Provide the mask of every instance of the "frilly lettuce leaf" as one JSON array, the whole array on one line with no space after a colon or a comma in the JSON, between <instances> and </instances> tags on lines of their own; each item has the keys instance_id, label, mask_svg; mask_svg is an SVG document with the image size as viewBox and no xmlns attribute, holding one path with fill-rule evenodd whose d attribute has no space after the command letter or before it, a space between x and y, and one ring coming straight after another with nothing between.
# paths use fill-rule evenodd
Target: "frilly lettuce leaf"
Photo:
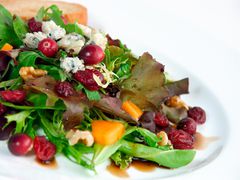
<instances>
[{"instance_id":1,"label":"frilly lettuce leaf","mask_svg":"<svg viewBox=\"0 0 240 180\"><path fill-rule=\"evenodd\" d=\"M167 84L165 84L164 66L160 63L153 59L149 53L144 53L140 58L137 64L133 68L131 73L131 77L123 81L121 85L121 98L124 102L124 100L129 99L132 101L142 109L145 110L159 109L160 106L165 99L172 96L181 94L188 93L188 79L185 79Z\"/></svg>"}]
</instances>

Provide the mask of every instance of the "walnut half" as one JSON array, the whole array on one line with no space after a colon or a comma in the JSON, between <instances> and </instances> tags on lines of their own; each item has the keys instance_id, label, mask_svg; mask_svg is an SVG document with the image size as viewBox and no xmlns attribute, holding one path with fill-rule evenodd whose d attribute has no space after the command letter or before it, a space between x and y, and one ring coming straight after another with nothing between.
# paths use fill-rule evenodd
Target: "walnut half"
<instances>
[{"instance_id":1,"label":"walnut half","mask_svg":"<svg viewBox=\"0 0 240 180\"><path fill-rule=\"evenodd\" d=\"M43 76L47 74L47 71L46 70L38 69L33 69L35 68L31 66L29 67L21 67L19 71L20 76L26 81L29 80L37 78Z\"/></svg>"},{"instance_id":2,"label":"walnut half","mask_svg":"<svg viewBox=\"0 0 240 180\"><path fill-rule=\"evenodd\" d=\"M76 144L80 141L81 141L87 146L92 146L94 142L94 139L91 132L89 131L72 130L71 130L66 134L66 138L68 139L69 143L71 146Z\"/></svg>"}]
</instances>

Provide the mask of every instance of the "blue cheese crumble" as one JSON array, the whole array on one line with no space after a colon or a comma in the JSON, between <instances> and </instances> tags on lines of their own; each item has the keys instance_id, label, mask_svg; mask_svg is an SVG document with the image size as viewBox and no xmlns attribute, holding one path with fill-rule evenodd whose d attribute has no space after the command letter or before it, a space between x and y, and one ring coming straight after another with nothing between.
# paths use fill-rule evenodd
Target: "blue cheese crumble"
<instances>
[{"instance_id":1,"label":"blue cheese crumble","mask_svg":"<svg viewBox=\"0 0 240 180\"><path fill-rule=\"evenodd\" d=\"M61 58L60 61L60 66L65 72L70 73L70 72L75 73L80 70L83 70L81 71L85 70L85 68L83 60L82 60L77 57L67 57L65 58Z\"/></svg>"},{"instance_id":2,"label":"blue cheese crumble","mask_svg":"<svg viewBox=\"0 0 240 180\"><path fill-rule=\"evenodd\" d=\"M85 42L85 41L84 37L76 33L71 33L66 35L59 41L58 42L59 47L60 47L64 49L68 52L71 52L69 51L73 50L73 54L78 54L83 46L84 46Z\"/></svg>"},{"instance_id":3,"label":"blue cheese crumble","mask_svg":"<svg viewBox=\"0 0 240 180\"><path fill-rule=\"evenodd\" d=\"M43 33L47 34L47 36L55 40L56 40L60 39L64 37L66 33L66 30L63 28L57 25L54 21L50 20L51 21L46 21L42 22L42 29Z\"/></svg>"},{"instance_id":4,"label":"blue cheese crumble","mask_svg":"<svg viewBox=\"0 0 240 180\"><path fill-rule=\"evenodd\" d=\"M32 48L38 48L38 45L40 41L46 38L47 38L46 34L45 34L41 32L35 32L33 33L27 33L24 39L23 40L23 41L27 47Z\"/></svg>"}]
</instances>

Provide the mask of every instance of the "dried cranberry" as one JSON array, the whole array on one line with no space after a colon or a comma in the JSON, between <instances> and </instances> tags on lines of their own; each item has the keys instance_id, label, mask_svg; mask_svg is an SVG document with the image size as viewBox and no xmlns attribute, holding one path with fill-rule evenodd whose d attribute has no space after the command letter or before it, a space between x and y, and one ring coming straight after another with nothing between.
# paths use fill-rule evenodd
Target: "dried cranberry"
<instances>
[{"instance_id":1,"label":"dried cranberry","mask_svg":"<svg viewBox=\"0 0 240 180\"><path fill-rule=\"evenodd\" d=\"M0 94L3 100L7 101L8 102L16 103L20 103L24 101L26 97L26 93L24 91L20 90L4 90L6 91L1 91Z\"/></svg>"},{"instance_id":2,"label":"dried cranberry","mask_svg":"<svg viewBox=\"0 0 240 180\"><path fill-rule=\"evenodd\" d=\"M102 48L97 45L96 45L90 44L92 45L88 45L84 47L83 47L79 53L79 58L82 59L83 59L85 65L92 65L100 63L104 59L105 55L103 50L102 49Z\"/></svg>"},{"instance_id":3,"label":"dried cranberry","mask_svg":"<svg viewBox=\"0 0 240 180\"><path fill-rule=\"evenodd\" d=\"M168 137L171 142L172 143L174 148L177 149L193 149L193 145L194 141L192 136L186 132L182 130L177 130L173 129L168 133Z\"/></svg>"},{"instance_id":4,"label":"dried cranberry","mask_svg":"<svg viewBox=\"0 0 240 180\"><path fill-rule=\"evenodd\" d=\"M4 105L0 103L0 116L4 114L7 110L7 109Z\"/></svg>"},{"instance_id":5,"label":"dried cranberry","mask_svg":"<svg viewBox=\"0 0 240 180\"><path fill-rule=\"evenodd\" d=\"M188 116L191 118L196 121L196 123L200 124L204 124L206 121L206 114L204 110L200 107L192 107L194 108L190 108L188 112Z\"/></svg>"},{"instance_id":6,"label":"dried cranberry","mask_svg":"<svg viewBox=\"0 0 240 180\"><path fill-rule=\"evenodd\" d=\"M20 155L24 155L26 154L32 149L33 143L32 139L27 135L25 134L16 134L12 136L11 136L8 142L8 147L11 153L15 155L22 156Z\"/></svg>"},{"instance_id":7,"label":"dried cranberry","mask_svg":"<svg viewBox=\"0 0 240 180\"><path fill-rule=\"evenodd\" d=\"M188 133L192 135L196 133L197 125L195 121L191 118L187 117L189 118L186 118L180 121L177 126L177 129L181 129Z\"/></svg>"},{"instance_id":8,"label":"dried cranberry","mask_svg":"<svg viewBox=\"0 0 240 180\"><path fill-rule=\"evenodd\" d=\"M105 90L108 94L108 95L112 97L116 97L117 93L119 92L119 88L116 86L112 84L109 84L107 88Z\"/></svg>"},{"instance_id":9,"label":"dried cranberry","mask_svg":"<svg viewBox=\"0 0 240 180\"><path fill-rule=\"evenodd\" d=\"M34 139L34 143L33 148L36 155L39 160L44 161L48 161L52 159L56 153L56 146L45 138L44 136L36 136Z\"/></svg>"},{"instance_id":10,"label":"dried cranberry","mask_svg":"<svg viewBox=\"0 0 240 180\"><path fill-rule=\"evenodd\" d=\"M16 122L14 121L10 122L6 127L7 121L7 119L3 117L0 117L0 140L7 140L12 133L16 126Z\"/></svg>"},{"instance_id":11,"label":"dried cranberry","mask_svg":"<svg viewBox=\"0 0 240 180\"><path fill-rule=\"evenodd\" d=\"M54 39L48 38L47 38L43 39L43 40L39 42L38 47L38 48L44 55L48 57L52 57L56 54L58 50L58 46L56 42L57 41L52 40Z\"/></svg>"},{"instance_id":12,"label":"dried cranberry","mask_svg":"<svg viewBox=\"0 0 240 180\"><path fill-rule=\"evenodd\" d=\"M154 120L157 126L163 127L167 127L169 124L169 120L168 119L163 113L157 112L155 115L155 116Z\"/></svg>"},{"instance_id":13,"label":"dried cranberry","mask_svg":"<svg viewBox=\"0 0 240 180\"><path fill-rule=\"evenodd\" d=\"M42 23L35 20L34 16L33 18L29 19L28 24L28 26L31 32L37 32L42 31Z\"/></svg>"},{"instance_id":14,"label":"dried cranberry","mask_svg":"<svg viewBox=\"0 0 240 180\"><path fill-rule=\"evenodd\" d=\"M110 37L111 36L107 34L106 37L108 41L108 44L111 45L115 46L120 47L120 40L118 39L113 39Z\"/></svg>"},{"instance_id":15,"label":"dried cranberry","mask_svg":"<svg viewBox=\"0 0 240 180\"><path fill-rule=\"evenodd\" d=\"M156 129L156 125L154 121L155 113L151 111L145 111L140 118L138 122L140 123L140 126L144 128L149 130L150 131L155 133Z\"/></svg>"},{"instance_id":16,"label":"dried cranberry","mask_svg":"<svg viewBox=\"0 0 240 180\"><path fill-rule=\"evenodd\" d=\"M72 96L74 94L74 90L72 85L70 84L72 83L66 82L61 82L57 84L56 83L55 90L56 92L59 96L64 97Z\"/></svg>"},{"instance_id":17,"label":"dried cranberry","mask_svg":"<svg viewBox=\"0 0 240 180\"><path fill-rule=\"evenodd\" d=\"M86 88L92 91L100 90L98 89L100 88L96 82L93 77L93 73L94 74L99 77L100 81L104 83L104 78L102 74L102 73L97 70L93 69L86 69L83 71L79 71L74 74L74 78L78 81L82 83Z\"/></svg>"}]
</instances>

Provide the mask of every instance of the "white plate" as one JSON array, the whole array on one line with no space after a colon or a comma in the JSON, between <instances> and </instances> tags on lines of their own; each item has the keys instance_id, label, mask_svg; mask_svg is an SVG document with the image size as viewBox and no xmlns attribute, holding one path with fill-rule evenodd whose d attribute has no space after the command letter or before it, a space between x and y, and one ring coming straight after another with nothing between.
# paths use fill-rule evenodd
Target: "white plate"
<instances>
[{"instance_id":1,"label":"white plate","mask_svg":"<svg viewBox=\"0 0 240 180\"><path fill-rule=\"evenodd\" d=\"M148 179L166 177L173 176L185 173L191 172L206 165L216 158L220 154L228 136L228 128L227 119L224 110L212 92L201 82L186 70L173 62L158 52L152 52L157 59L161 60L162 63L166 65L166 69L171 75L177 79L185 77L190 77L190 95L184 97L189 105L200 105L207 111L207 121L205 125L199 126L198 130L205 136L215 136L219 137L219 140L214 142L206 149L202 151L198 151L196 157L192 163L185 167L173 170L157 169L153 172L145 173L140 172L133 169L129 169L129 174L132 179ZM117 177L111 175L109 172L105 170L106 165L97 167L98 174L97 175L85 170L79 166L74 164L67 159L61 156L57 157L58 169L50 169L39 166L35 161L33 157L16 157L10 154L6 146L6 142L0 142L0 148L0 174L15 179L71 179L81 179L85 178L106 179L113 179ZM108 27L112 26L111 22L106 22L95 20L98 21L97 25L103 27ZM128 42L128 35L125 39L123 35L124 40L128 44L137 44L130 37ZM133 47L137 53L138 52L146 47L142 44L141 48L137 46ZM113 31L115 27L111 27L111 31ZM91 19L92 24L94 24L93 20ZM108 16L104 16L106 20ZM115 30L117 33L118 28Z\"/></svg>"},{"instance_id":2,"label":"white plate","mask_svg":"<svg viewBox=\"0 0 240 180\"><path fill-rule=\"evenodd\" d=\"M190 77L190 94L183 96L187 103L193 106L197 105L202 107L206 110L207 116L207 120L205 124L201 126L198 126L198 131L202 133L203 135L208 137L213 136L218 137L217 141L213 142L205 149L197 152L196 156L193 162L186 166L178 169L172 170L163 169L159 168L152 172L148 173L144 173L131 168L128 170L130 178L137 179L143 179L168 177L190 172L202 167L214 160L220 153L228 137L228 128L227 119L224 113L224 110L216 98L206 86L186 70L177 65L167 58L159 54L158 59L160 59L163 64L166 64L166 70L174 77L179 79L185 77ZM118 177L112 176L106 169L106 164L101 166L97 167L97 175L85 170L81 167L71 162L64 157L58 155L57 160L58 168L54 169L45 168L36 163L33 157L18 157L11 155L6 146L6 142L1 142L0 159L0 173L16 178L32 179L33 175L36 179L53 178L51 179L60 178L66 179L70 177L74 179L89 178L104 179L102 178L113 179Z\"/></svg>"}]
</instances>

